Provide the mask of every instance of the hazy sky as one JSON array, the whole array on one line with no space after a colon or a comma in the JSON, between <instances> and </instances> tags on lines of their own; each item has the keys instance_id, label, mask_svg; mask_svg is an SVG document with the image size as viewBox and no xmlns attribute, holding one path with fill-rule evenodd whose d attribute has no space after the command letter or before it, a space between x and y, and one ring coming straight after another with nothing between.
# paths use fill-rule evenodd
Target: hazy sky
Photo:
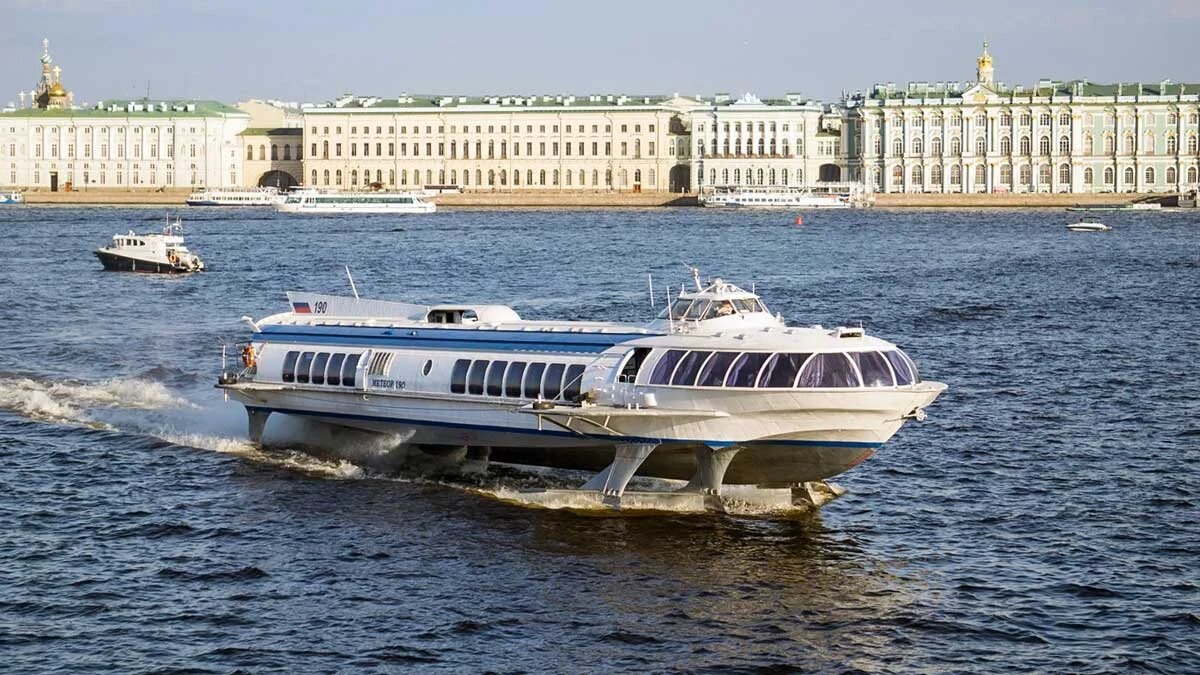
<instances>
[{"instance_id":1,"label":"hazy sky","mask_svg":"<svg viewBox=\"0 0 1200 675\"><path fill-rule=\"evenodd\" d=\"M0 105L16 100L16 91L32 89L38 77L42 37L51 39L51 52L77 102L145 95L148 82L152 98L191 97L235 101L254 97L321 102L344 92L390 96L402 93L492 94L753 92L765 96L797 91L819 99L836 100L843 89L864 89L876 82L964 80L974 77L974 61L983 40L989 41L1000 82L1030 84L1039 78L1200 82L1200 0L1136 0L1132 1L1014 0L987 2L808 0L574 1L315 2L271 0L0 0L4 27L0 48Z\"/></svg>"}]
</instances>

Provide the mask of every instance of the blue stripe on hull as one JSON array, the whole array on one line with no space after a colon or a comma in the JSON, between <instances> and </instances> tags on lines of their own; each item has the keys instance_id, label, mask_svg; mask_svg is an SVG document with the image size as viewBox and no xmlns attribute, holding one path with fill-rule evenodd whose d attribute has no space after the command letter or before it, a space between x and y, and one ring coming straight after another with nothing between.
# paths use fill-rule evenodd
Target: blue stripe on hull
<instances>
[{"instance_id":1,"label":"blue stripe on hull","mask_svg":"<svg viewBox=\"0 0 1200 675\"><path fill-rule=\"evenodd\" d=\"M734 445L738 442L694 439L669 439L623 436L619 437L590 434L577 434L565 431L551 430L540 431L507 427L377 416L246 405L247 411L270 412L306 416L423 426L430 426L457 429L506 433L524 435L577 438L583 437L606 442L660 443L725 446ZM877 449L884 444L875 442L784 440L763 440L763 444L803 447L854 448ZM746 442L754 445L755 440Z\"/></svg>"},{"instance_id":2,"label":"blue stripe on hull","mask_svg":"<svg viewBox=\"0 0 1200 675\"><path fill-rule=\"evenodd\" d=\"M599 353L617 344L643 337L650 337L654 334L548 333L533 333L521 331L479 331L471 329L422 329L400 328L378 329L351 329L332 327L311 327L301 330L268 326L263 328L261 335L268 341L302 344L321 344L392 348L472 350L501 351L537 351Z\"/></svg>"}]
</instances>

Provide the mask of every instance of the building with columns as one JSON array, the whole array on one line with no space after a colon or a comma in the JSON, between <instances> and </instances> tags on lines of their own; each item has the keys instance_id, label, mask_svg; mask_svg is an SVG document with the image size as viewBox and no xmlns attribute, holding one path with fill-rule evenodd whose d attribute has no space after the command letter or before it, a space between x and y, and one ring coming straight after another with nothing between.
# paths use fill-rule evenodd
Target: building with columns
<instances>
[{"instance_id":1,"label":"building with columns","mask_svg":"<svg viewBox=\"0 0 1200 675\"><path fill-rule=\"evenodd\" d=\"M75 107L73 94L63 87L60 68L52 65L47 42L43 41L42 77L28 98L19 94L20 103L0 110L0 185L11 188L42 189L153 189L235 185L242 183L242 144L239 137L249 118L247 114L215 101L149 100L111 100Z\"/></svg>"},{"instance_id":2,"label":"building with columns","mask_svg":"<svg viewBox=\"0 0 1200 675\"><path fill-rule=\"evenodd\" d=\"M251 100L237 103L235 108L250 115L249 125L241 134L243 161L241 186L273 187L285 190L300 184L303 166L303 116L297 103Z\"/></svg>"},{"instance_id":3,"label":"building with columns","mask_svg":"<svg viewBox=\"0 0 1200 675\"><path fill-rule=\"evenodd\" d=\"M880 192L1007 192L1026 193L1177 192L1197 183L1200 166L1200 84L1179 84L1174 82L1097 84L1085 80L1061 81L1043 80L1032 86L1009 86L995 80L993 58L986 43L978 59L974 83L914 82L901 90L890 84L875 85L869 93L848 96L844 103L855 141L848 152L847 164Z\"/></svg>"},{"instance_id":4,"label":"building with columns","mask_svg":"<svg viewBox=\"0 0 1200 675\"><path fill-rule=\"evenodd\" d=\"M313 187L350 190L376 184L388 189L413 189L428 185L456 185L467 191L588 191L677 192L690 190L687 112L697 102L683 97L584 96L497 96L493 97L404 96L392 99L346 96L325 105L303 107L304 153L302 182Z\"/></svg>"},{"instance_id":5,"label":"building with columns","mask_svg":"<svg viewBox=\"0 0 1200 675\"><path fill-rule=\"evenodd\" d=\"M849 142L841 110L792 94L778 100L763 100L749 93L734 101L726 94L717 94L712 101L699 100L689 113L691 134L694 146L691 183L699 188L727 185L774 185L803 186L818 182L836 182L850 179L846 148Z\"/></svg>"}]
</instances>

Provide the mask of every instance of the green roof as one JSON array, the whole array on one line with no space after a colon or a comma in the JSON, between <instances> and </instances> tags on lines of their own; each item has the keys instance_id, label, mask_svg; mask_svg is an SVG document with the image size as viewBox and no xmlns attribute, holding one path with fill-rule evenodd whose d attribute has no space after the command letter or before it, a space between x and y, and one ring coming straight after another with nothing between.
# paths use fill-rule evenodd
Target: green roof
<instances>
[{"instance_id":1,"label":"green roof","mask_svg":"<svg viewBox=\"0 0 1200 675\"><path fill-rule=\"evenodd\" d=\"M323 105L302 108L304 113L326 111L333 112L350 109L391 108L452 108L470 106L493 106L504 109L552 107L563 108L659 106L672 100L673 96L647 95L516 95L466 96L415 94L392 98L384 98L354 95L347 95Z\"/></svg>"},{"instance_id":2,"label":"green roof","mask_svg":"<svg viewBox=\"0 0 1200 675\"><path fill-rule=\"evenodd\" d=\"M0 117L57 118L75 118L134 117L159 118L233 116L248 117L247 114L233 107L217 101L201 100L138 100L120 99L110 100L84 108L58 109L46 109L28 108L4 112L0 112ZM140 106L141 110L133 109L133 106Z\"/></svg>"},{"instance_id":3,"label":"green roof","mask_svg":"<svg viewBox=\"0 0 1200 675\"><path fill-rule=\"evenodd\" d=\"M1094 83L1084 80L1057 81L1043 80L1032 86L983 85L1000 96L1019 97L1073 96L1077 97L1194 96L1200 94L1200 84L1166 82L1144 83L1139 82L1104 84ZM960 83L950 82L931 84L918 81L902 88L889 85L876 85L865 98L879 100L917 98L961 98L964 92L974 87L976 83Z\"/></svg>"},{"instance_id":4,"label":"green roof","mask_svg":"<svg viewBox=\"0 0 1200 675\"><path fill-rule=\"evenodd\" d=\"M289 127L285 128L248 128L242 131L240 135L247 136L269 136L292 135L303 135L303 129L298 127Z\"/></svg>"}]
</instances>

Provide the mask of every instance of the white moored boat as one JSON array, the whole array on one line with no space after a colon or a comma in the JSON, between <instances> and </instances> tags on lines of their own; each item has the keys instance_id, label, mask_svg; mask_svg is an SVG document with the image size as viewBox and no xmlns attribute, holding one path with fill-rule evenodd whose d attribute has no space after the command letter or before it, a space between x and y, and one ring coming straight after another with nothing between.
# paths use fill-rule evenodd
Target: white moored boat
<instances>
[{"instance_id":1,"label":"white moored boat","mask_svg":"<svg viewBox=\"0 0 1200 675\"><path fill-rule=\"evenodd\" d=\"M182 224L178 219L173 223L169 220L161 233L138 234L132 231L113 236L113 243L94 252L106 270L174 274L204 271L206 266L199 257L186 248L182 234Z\"/></svg>"},{"instance_id":2,"label":"white moored boat","mask_svg":"<svg viewBox=\"0 0 1200 675\"><path fill-rule=\"evenodd\" d=\"M1081 221L1079 222L1071 223L1066 226L1068 230L1081 232L1094 232L1111 231L1111 227L1097 221Z\"/></svg>"},{"instance_id":3,"label":"white moored boat","mask_svg":"<svg viewBox=\"0 0 1200 675\"><path fill-rule=\"evenodd\" d=\"M278 211L288 213L334 214L343 213L385 213L408 214L431 213L436 210L436 204L423 200L421 195L412 193L374 192L327 192L310 189L290 191L285 199L275 205Z\"/></svg>"},{"instance_id":4,"label":"white moored boat","mask_svg":"<svg viewBox=\"0 0 1200 675\"><path fill-rule=\"evenodd\" d=\"M799 209L822 208L851 208L852 204L849 199L837 194L819 194L805 188L780 186L720 186L710 192L702 193L699 198L700 203L706 207L767 208L788 208Z\"/></svg>"},{"instance_id":5,"label":"white moored boat","mask_svg":"<svg viewBox=\"0 0 1200 675\"><path fill-rule=\"evenodd\" d=\"M686 488L666 496L718 509L723 485L750 485L796 495L798 489L846 471L867 459L910 418L923 418L923 411L945 388L945 384L920 381L915 364L896 345L864 334L861 328L790 327L769 312L756 295L717 279L702 287L696 275L696 290L683 294L657 319L645 325L598 322L524 320L507 306L458 304L429 306L308 293L288 292L291 310L253 322L254 334L242 348L242 368L223 372L219 385L247 408L251 439L260 440L268 416L275 412L317 419L349 427L398 434L410 444L438 454L598 472L580 490L599 502L620 507L633 474L690 481Z\"/></svg>"},{"instance_id":6,"label":"white moored boat","mask_svg":"<svg viewBox=\"0 0 1200 675\"><path fill-rule=\"evenodd\" d=\"M269 206L283 199L277 189L272 187L261 187L259 188L220 188L206 189L189 195L185 203L190 206Z\"/></svg>"},{"instance_id":7,"label":"white moored boat","mask_svg":"<svg viewBox=\"0 0 1200 675\"><path fill-rule=\"evenodd\" d=\"M19 192L15 191L0 191L0 206L20 204L24 203L23 195Z\"/></svg>"}]
</instances>

